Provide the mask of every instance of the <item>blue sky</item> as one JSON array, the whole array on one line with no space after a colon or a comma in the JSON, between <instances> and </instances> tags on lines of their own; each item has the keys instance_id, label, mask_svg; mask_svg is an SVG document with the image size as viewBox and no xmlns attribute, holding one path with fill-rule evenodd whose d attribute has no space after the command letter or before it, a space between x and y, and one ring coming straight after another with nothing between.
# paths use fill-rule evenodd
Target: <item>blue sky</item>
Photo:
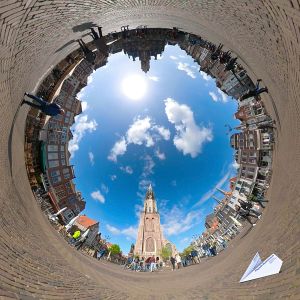
<instances>
[{"instance_id":1,"label":"blue sky","mask_svg":"<svg viewBox=\"0 0 300 300\"><path fill-rule=\"evenodd\" d=\"M188 245L193 235L202 233L204 227L205 215L211 212L215 204L211 198L212 194L222 197L215 191L215 187L227 187L229 178L235 174L233 163L233 151L230 147L226 124L233 126L238 124L233 115L236 110L236 102L222 93L216 88L214 80L199 71L199 66L177 46L167 46L165 51L157 61L152 58L150 71L146 74L142 72L139 61L134 62L122 53L110 56L107 66L99 69L89 77L88 86L81 91L78 96L83 102L83 113L76 118L76 122L72 128L74 137L69 146L72 155L71 162L74 166L76 177L75 182L77 189L81 191L86 201L85 214L100 222L100 230L103 237L109 236L109 241L120 245L125 254L129 251L131 243L135 243L140 211L147 186L153 184L165 237L172 242L181 250Z\"/></svg>"}]
</instances>

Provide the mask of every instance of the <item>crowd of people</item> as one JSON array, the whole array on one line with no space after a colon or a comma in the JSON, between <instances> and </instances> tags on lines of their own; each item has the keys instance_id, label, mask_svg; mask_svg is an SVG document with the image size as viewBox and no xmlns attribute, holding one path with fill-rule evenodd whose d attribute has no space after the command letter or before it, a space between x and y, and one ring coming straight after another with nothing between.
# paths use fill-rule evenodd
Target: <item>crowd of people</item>
<instances>
[{"instance_id":1,"label":"crowd of people","mask_svg":"<svg viewBox=\"0 0 300 300\"><path fill-rule=\"evenodd\" d=\"M151 256L147 258L141 257L143 258L129 256L124 266L124 269L129 269L133 271L140 272L140 271L145 272L152 272L156 270L160 270L163 266L163 262L162 261L161 262L159 257Z\"/></svg>"},{"instance_id":2,"label":"crowd of people","mask_svg":"<svg viewBox=\"0 0 300 300\"><path fill-rule=\"evenodd\" d=\"M264 204L262 204L269 201L265 199L261 196L257 197L253 195L251 195L248 199L248 201L244 201L240 199L238 200L239 204L240 205L235 205L235 209L237 212L238 216L250 223L253 227L257 224L253 222L252 221L251 217L256 218L256 220L260 219L262 214L259 210L259 205L263 208L265 208Z\"/></svg>"},{"instance_id":3,"label":"crowd of people","mask_svg":"<svg viewBox=\"0 0 300 300\"><path fill-rule=\"evenodd\" d=\"M170 267L172 271L186 267L191 265L200 263L200 258L198 253L196 250L192 250L188 255L180 255L178 252L176 255L172 256L166 261L162 261L159 257L151 256L145 259L144 257L141 258L137 257L129 256L123 268L126 269L137 272L152 272L162 270L164 266Z\"/></svg>"}]
</instances>

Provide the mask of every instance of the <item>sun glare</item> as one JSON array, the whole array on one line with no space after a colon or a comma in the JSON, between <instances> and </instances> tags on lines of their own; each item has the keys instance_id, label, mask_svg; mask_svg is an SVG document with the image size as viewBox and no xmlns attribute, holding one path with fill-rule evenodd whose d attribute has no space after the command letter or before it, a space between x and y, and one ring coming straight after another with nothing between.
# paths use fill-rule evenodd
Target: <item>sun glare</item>
<instances>
[{"instance_id":1,"label":"sun glare","mask_svg":"<svg viewBox=\"0 0 300 300\"><path fill-rule=\"evenodd\" d=\"M144 77L139 75L130 75L123 79L122 84L122 90L125 95L130 99L134 100L138 100L142 98L145 94L147 89L147 85L146 81Z\"/></svg>"}]
</instances>

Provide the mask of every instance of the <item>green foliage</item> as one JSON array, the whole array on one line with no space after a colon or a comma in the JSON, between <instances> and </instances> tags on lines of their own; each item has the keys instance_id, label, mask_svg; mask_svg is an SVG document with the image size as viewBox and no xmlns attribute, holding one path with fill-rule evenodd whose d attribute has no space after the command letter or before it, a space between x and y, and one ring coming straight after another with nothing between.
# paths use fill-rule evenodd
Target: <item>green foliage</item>
<instances>
[{"instance_id":1,"label":"green foliage","mask_svg":"<svg viewBox=\"0 0 300 300\"><path fill-rule=\"evenodd\" d=\"M171 249L167 247L163 247L161 251L160 255L164 261L168 260L171 256L172 255L172 251Z\"/></svg>"},{"instance_id":2,"label":"green foliage","mask_svg":"<svg viewBox=\"0 0 300 300\"><path fill-rule=\"evenodd\" d=\"M116 255L120 253L121 251L120 246L116 244L114 244L108 249L111 253L111 255Z\"/></svg>"},{"instance_id":3,"label":"green foliage","mask_svg":"<svg viewBox=\"0 0 300 300\"><path fill-rule=\"evenodd\" d=\"M189 255L191 252L192 251L194 250L193 246L191 245L189 246L183 250L182 255L185 256Z\"/></svg>"}]
</instances>

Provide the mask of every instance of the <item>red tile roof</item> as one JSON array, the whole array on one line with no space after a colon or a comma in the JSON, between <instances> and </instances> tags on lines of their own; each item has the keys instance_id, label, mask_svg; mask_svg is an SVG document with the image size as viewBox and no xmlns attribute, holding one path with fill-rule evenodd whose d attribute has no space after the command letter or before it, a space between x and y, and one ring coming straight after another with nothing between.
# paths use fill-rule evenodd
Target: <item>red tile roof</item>
<instances>
[{"instance_id":1,"label":"red tile roof","mask_svg":"<svg viewBox=\"0 0 300 300\"><path fill-rule=\"evenodd\" d=\"M100 223L96 221L89 218L85 215L81 215L83 216L79 216L79 218L75 221L78 223L82 225L83 227L88 228L98 223Z\"/></svg>"},{"instance_id":2,"label":"red tile roof","mask_svg":"<svg viewBox=\"0 0 300 300\"><path fill-rule=\"evenodd\" d=\"M230 179L230 182L236 182L237 178L238 177L234 177Z\"/></svg>"}]
</instances>

